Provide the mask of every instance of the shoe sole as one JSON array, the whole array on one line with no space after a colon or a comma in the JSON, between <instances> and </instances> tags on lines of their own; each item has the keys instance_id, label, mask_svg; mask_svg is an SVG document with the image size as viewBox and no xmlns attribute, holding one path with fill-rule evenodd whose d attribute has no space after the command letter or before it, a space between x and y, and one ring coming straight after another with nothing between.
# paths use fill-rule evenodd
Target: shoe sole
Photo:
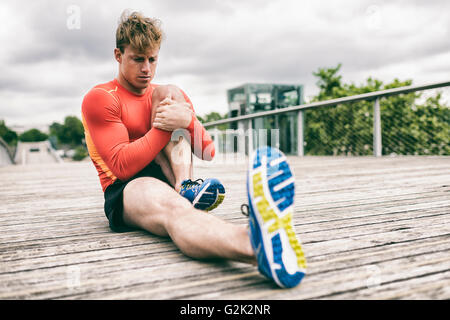
<instances>
[{"instance_id":1,"label":"shoe sole","mask_svg":"<svg viewBox=\"0 0 450 320\"><path fill-rule=\"evenodd\" d=\"M306 260L299 240L296 235L292 224L293 204L295 189L294 177L283 153L277 149L266 147L256 150L251 159L248 174L248 193L250 208L249 212L256 223L259 230L255 231L259 234L261 248L257 248L257 254L264 254L257 260L267 265L270 270L270 277L281 287L289 288L298 285L306 273ZM255 246L255 240L252 240Z\"/></svg>"},{"instance_id":2,"label":"shoe sole","mask_svg":"<svg viewBox=\"0 0 450 320\"><path fill-rule=\"evenodd\" d=\"M222 184L218 184L220 185L216 185L217 191L217 196L215 202L208 208L204 210L208 211L211 211L219 206L223 201L225 197L225 190Z\"/></svg>"},{"instance_id":3,"label":"shoe sole","mask_svg":"<svg viewBox=\"0 0 450 320\"><path fill-rule=\"evenodd\" d=\"M220 205L223 201L225 196L225 190L222 184L218 183L212 183L210 182L201 190L193 202L194 207L198 209L206 211L210 211L214 209Z\"/></svg>"}]
</instances>

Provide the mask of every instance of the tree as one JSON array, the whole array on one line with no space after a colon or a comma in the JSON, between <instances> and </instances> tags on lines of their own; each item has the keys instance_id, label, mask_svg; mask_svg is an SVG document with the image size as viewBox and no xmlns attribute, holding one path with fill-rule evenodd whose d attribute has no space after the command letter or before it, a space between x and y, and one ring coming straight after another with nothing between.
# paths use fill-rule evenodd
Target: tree
<instances>
[{"instance_id":1,"label":"tree","mask_svg":"<svg viewBox=\"0 0 450 320\"><path fill-rule=\"evenodd\" d=\"M36 142L43 141L47 140L48 136L48 135L35 128L34 128L26 131L19 135L19 140L23 142Z\"/></svg>"},{"instance_id":2,"label":"tree","mask_svg":"<svg viewBox=\"0 0 450 320\"><path fill-rule=\"evenodd\" d=\"M4 120L0 120L0 136L8 145L13 147L17 145L18 137L17 133L6 126L5 122Z\"/></svg>"},{"instance_id":3,"label":"tree","mask_svg":"<svg viewBox=\"0 0 450 320\"><path fill-rule=\"evenodd\" d=\"M64 121L64 124L62 124L55 122L50 125L50 135L56 137L58 144L68 145L70 147L75 147L81 145L84 137L84 128L81 120L75 116L67 116Z\"/></svg>"},{"instance_id":4,"label":"tree","mask_svg":"<svg viewBox=\"0 0 450 320\"><path fill-rule=\"evenodd\" d=\"M440 103L441 98L440 94L426 100L425 104L419 106L415 100L420 97L421 93L411 93L387 97L380 100L380 105L382 129L383 154L431 154L446 155L450 154L450 108ZM305 130L305 153L312 155L373 155L373 101L359 101L352 103L340 104L336 106L316 108L306 111ZM322 68L313 74L319 78L317 84L321 91L311 100L321 101L381 90L405 86L412 84L412 80L401 81L397 79L390 83L386 84L376 79L369 77L364 84L359 85L343 83L339 74L340 64L335 68Z\"/></svg>"},{"instance_id":5,"label":"tree","mask_svg":"<svg viewBox=\"0 0 450 320\"><path fill-rule=\"evenodd\" d=\"M314 98L314 101L320 101L330 99L327 97L334 96L332 97L342 96L346 93L342 91L341 76L336 76L342 65L338 64L337 68L321 68L316 72L312 74L318 78L317 85L320 89L318 96Z\"/></svg>"},{"instance_id":6,"label":"tree","mask_svg":"<svg viewBox=\"0 0 450 320\"><path fill-rule=\"evenodd\" d=\"M228 113L226 113L223 115L217 112L211 112L201 117L202 116L197 116L198 120L202 123L206 123L210 122L224 119L228 118ZM216 127L220 130L224 130L228 128L228 125L226 124L222 124L224 125L219 125Z\"/></svg>"}]
</instances>

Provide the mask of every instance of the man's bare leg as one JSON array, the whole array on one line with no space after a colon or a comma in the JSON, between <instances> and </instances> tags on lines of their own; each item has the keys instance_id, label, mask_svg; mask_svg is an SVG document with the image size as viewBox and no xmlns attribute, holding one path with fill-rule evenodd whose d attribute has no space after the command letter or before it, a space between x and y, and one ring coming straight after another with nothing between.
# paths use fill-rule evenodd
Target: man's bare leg
<instances>
[{"instance_id":1,"label":"man's bare leg","mask_svg":"<svg viewBox=\"0 0 450 320\"><path fill-rule=\"evenodd\" d=\"M143 177L130 181L123 191L124 221L127 225L138 227L160 236L169 236L183 253L190 257L199 259L212 258L222 258L249 263L257 264L247 231L247 226L233 224L212 215L208 215L194 208L190 202L165 183L152 177Z\"/></svg>"},{"instance_id":2,"label":"man's bare leg","mask_svg":"<svg viewBox=\"0 0 450 320\"><path fill-rule=\"evenodd\" d=\"M169 182L172 187L174 187L176 182L175 176L173 172L171 167L170 162L167 158L163 150L159 153L158 153L154 160L154 162L160 166L163 173L165 175Z\"/></svg>"},{"instance_id":3,"label":"man's bare leg","mask_svg":"<svg viewBox=\"0 0 450 320\"><path fill-rule=\"evenodd\" d=\"M181 188L181 183L186 179L192 179L192 174L193 170L192 163L192 156L191 147L184 137L179 137L178 141L170 141L167 145L163 150L164 158L162 158L162 161L166 160L171 169L172 170L175 182L173 186L176 191L179 192Z\"/></svg>"},{"instance_id":4,"label":"man's bare leg","mask_svg":"<svg viewBox=\"0 0 450 320\"><path fill-rule=\"evenodd\" d=\"M175 140L171 140L163 150L159 153L155 159L156 163L161 166L163 172L174 187L177 192L179 192L181 188L181 184L183 180L192 178L193 169L192 166L192 156L190 144L182 136L178 137L174 136ZM153 123L157 107L164 99L169 98L178 102L185 102L184 96L176 86L170 85L163 85L154 89L152 96L152 114L151 123Z\"/></svg>"}]
</instances>

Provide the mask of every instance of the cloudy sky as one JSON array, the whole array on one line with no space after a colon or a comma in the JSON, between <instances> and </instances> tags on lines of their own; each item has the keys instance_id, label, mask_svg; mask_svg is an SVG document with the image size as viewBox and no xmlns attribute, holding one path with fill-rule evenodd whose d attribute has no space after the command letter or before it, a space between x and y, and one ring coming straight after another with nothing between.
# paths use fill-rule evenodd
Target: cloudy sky
<instances>
[{"instance_id":1,"label":"cloudy sky","mask_svg":"<svg viewBox=\"0 0 450 320\"><path fill-rule=\"evenodd\" d=\"M62 122L66 115L79 115L82 97L94 85L112 80L117 74L117 64L113 58L117 22L124 9L137 10L161 20L165 38L161 50L155 83L171 83L179 85L191 98L199 115L213 111L224 113L227 109L226 90L248 82L296 83L305 85L305 99L317 93L316 80L312 73L320 67L333 67L342 62L341 73L345 82L362 83L369 76L388 82L397 77L401 80L412 79L414 84L450 80L450 1L386 0L311 1L289 0L170 0L84 1L2 0L0 4L0 42L2 46L0 53L0 119L5 119L7 125L49 124L55 121Z\"/></svg>"}]
</instances>

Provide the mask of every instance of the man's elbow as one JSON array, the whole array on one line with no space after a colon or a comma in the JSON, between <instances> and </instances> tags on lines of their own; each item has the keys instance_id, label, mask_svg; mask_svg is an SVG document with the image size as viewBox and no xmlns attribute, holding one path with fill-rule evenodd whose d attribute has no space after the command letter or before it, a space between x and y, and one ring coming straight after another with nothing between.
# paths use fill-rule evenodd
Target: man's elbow
<instances>
[{"instance_id":1,"label":"man's elbow","mask_svg":"<svg viewBox=\"0 0 450 320\"><path fill-rule=\"evenodd\" d=\"M215 150L214 143L210 143L204 150L202 155L202 159L208 161L214 160L213 159L215 155Z\"/></svg>"},{"instance_id":2,"label":"man's elbow","mask_svg":"<svg viewBox=\"0 0 450 320\"><path fill-rule=\"evenodd\" d=\"M116 160L112 165L111 168L112 173L121 181L126 181L132 178L137 172L135 169L129 166L124 162Z\"/></svg>"},{"instance_id":3,"label":"man's elbow","mask_svg":"<svg viewBox=\"0 0 450 320\"><path fill-rule=\"evenodd\" d=\"M126 173L124 173L119 171L115 173L115 176L121 181L126 181L130 179L133 175Z\"/></svg>"}]
</instances>

